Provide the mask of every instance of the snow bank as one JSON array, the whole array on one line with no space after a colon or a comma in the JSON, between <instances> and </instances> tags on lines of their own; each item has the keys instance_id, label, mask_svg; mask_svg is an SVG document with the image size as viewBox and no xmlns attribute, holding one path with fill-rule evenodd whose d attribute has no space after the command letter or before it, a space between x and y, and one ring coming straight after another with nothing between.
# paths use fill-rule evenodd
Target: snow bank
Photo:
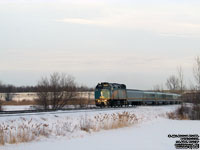
<instances>
[{"instance_id":1,"label":"snow bank","mask_svg":"<svg viewBox=\"0 0 200 150\"><path fill-rule=\"evenodd\" d=\"M135 122L133 122L135 128L130 128L131 130L139 129L141 123L149 122L153 122L158 118L166 116L166 113L173 111L179 106L172 105L174 106L145 106L134 108L132 108L113 110L114 109L97 111L92 110L82 111L73 111L65 113L49 114L38 115L24 116L23 117L15 116L7 118L2 116L0 122L1 126L7 127L13 131L12 133L21 136L25 135L32 139L32 133L35 134L43 133L34 140L39 140L42 142L36 143L34 142L26 144L21 144L17 146L19 149L23 149L21 145L31 145L35 150L39 143L43 145L47 144L50 141L54 140L59 143L60 139L63 141L63 145L66 141L68 144L73 141L80 140L80 138L76 138L76 140L73 137L81 137L85 136L88 138L87 134L92 133L91 136L96 134L93 134L96 130L91 129L89 132L80 128L85 124L89 125L93 124L99 126L105 120L104 116L113 116L113 114L123 114L124 111L132 116L134 115L136 117L132 121L137 121L137 126ZM2 146L7 149L14 148L12 145L6 145L7 146ZM20 135L17 127L22 127L23 131ZM47 143L43 141L46 141L44 137L48 137ZM29 134L27 134L27 130L30 130L31 134ZM106 120L110 123L110 118ZM122 130L112 130L119 132ZM98 120L94 118L98 116ZM128 120L124 120L121 122L125 122ZM73 139L68 141L66 139ZM123 131L128 129L127 127ZM108 133L103 131L102 133ZM121 138L121 135L117 136ZM126 142L123 139L122 142ZM125 114L125 119L127 119L126 116ZM97 134L98 136L102 134ZM21 142L26 142L25 140ZM114 139L117 137L113 137ZM101 128L104 129L106 128ZM132 140L127 143L132 141ZM30 148L25 148L28 149Z\"/></svg>"}]
</instances>

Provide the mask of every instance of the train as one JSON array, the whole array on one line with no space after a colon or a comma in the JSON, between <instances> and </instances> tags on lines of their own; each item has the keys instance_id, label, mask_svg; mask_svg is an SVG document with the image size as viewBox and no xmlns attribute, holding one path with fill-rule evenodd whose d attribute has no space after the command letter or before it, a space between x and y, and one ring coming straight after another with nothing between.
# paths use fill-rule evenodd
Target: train
<instances>
[{"instance_id":1,"label":"train","mask_svg":"<svg viewBox=\"0 0 200 150\"><path fill-rule=\"evenodd\" d=\"M142 105L149 104L153 105L164 104L180 104L181 102L181 95L173 93L156 92L152 91L148 91L131 89L127 89L125 84L113 83L105 82L101 82L103 83L98 83L95 89L95 102L96 106L104 107L108 106L109 107L118 107L127 106L132 105L130 106L138 105Z\"/></svg>"}]
</instances>

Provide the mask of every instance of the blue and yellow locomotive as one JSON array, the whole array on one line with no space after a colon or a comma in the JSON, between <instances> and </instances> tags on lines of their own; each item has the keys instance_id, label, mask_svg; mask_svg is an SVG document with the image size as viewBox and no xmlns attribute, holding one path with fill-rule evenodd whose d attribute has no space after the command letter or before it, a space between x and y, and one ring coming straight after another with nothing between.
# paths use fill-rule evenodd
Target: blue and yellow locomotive
<instances>
[{"instance_id":1,"label":"blue and yellow locomotive","mask_svg":"<svg viewBox=\"0 0 200 150\"><path fill-rule=\"evenodd\" d=\"M96 106L104 107L105 106L109 106L113 107L114 106L133 105L152 104L177 104L181 103L180 96L180 95L172 93L155 92L151 91L134 90L130 89L126 89L126 85L125 84L111 83L106 82L102 82L97 85L95 89L95 100Z\"/></svg>"}]
</instances>

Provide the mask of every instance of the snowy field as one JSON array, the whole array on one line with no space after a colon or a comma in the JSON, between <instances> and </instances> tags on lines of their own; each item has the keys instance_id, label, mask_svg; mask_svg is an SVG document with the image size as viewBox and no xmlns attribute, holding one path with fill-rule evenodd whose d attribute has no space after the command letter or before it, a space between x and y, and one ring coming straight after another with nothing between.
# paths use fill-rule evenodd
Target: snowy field
<instances>
[{"instance_id":1,"label":"snowy field","mask_svg":"<svg viewBox=\"0 0 200 150\"><path fill-rule=\"evenodd\" d=\"M12 111L27 110L35 110L36 108L32 105L4 105L3 107L3 111ZM69 109L80 108L80 105L68 105L63 108ZM97 106L94 105L87 105L87 107L93 108Z\"/></svg>"},{"instance_id":2,"label":"snowy field","mask_svg":"<svg viewBox=\"0 0 200 150\"><path fill-rule=\"evenodd\" d=\"M33 110L33 107L30 105L4 105L3 107L3 111L12 111L25 110Z\"/></svg>"},{"instance_id":3,"label":"snowy field","mask_svg":"<svg viewBox=\"0 0 200 150\"><path fill-rule=\"evenodd\" d=\"M46 150L44 149L53 150L67 150L65 149L76 150L120 150L124 149L127 150L131 150L135 149L144 150L150 149L155 150L175 150L174 144L177 139L169 138L168 137L169 134L200 134L200 121L178 120L173 120L167 119L166 114L167 112L171 112L175 110L180 106L177 105L170 105L166 106L144 106L133 108L113 110L108 110L96 111L88 110L75 112L72 111L64 113L49 114L45 113L41 115L36 114L28 116L16 116L8 117L0 116L0 122L1 126L7 126L12 129L12 133L18 135L13 127L17 127L25 125L26 128L37 126L41 125L40 124L48 126L48 130L47 131L49 132L48 136L40 136L29 142L24 143L12 144L6 144L0 147L1 150ZM83 130L80 128L84 125L91 125L96 126L103 125L100 123L104 121L102 117L109 116L119 113L123 113L125 111L132 115L133 113L136 118L132 119L130 124L126 127L122 128L106 128L98 128L98 130L92 130L95 128L91 128L91 130ZM94 119L97 115L100 119ZM106 121L111 121L109 117ZM38 130L44 129L44 126Z\"/></svg>"}]
</instances>

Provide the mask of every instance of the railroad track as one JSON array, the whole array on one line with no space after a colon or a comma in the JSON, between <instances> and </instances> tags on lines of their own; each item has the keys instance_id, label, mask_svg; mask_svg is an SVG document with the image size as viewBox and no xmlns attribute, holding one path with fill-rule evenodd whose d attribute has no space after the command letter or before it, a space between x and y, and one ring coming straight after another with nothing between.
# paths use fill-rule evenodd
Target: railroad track
<instances>
[{"instance_id":1,"label":"railroad track","mask_svg":"<svg viewBox=\"0 0 200 150\"><path fill-rule=\"evenodd\" d=\"M0 117L19 116L36 115L50 114L54 114L69 113L77 113L85 111L85 112L96 111L106 111L110 110L110 111L118 109L118 110L123 109L130 109L135 107L137 106L132 106L134 107L117 107L113 108L107 107L101 108L97 107L87 108L77 108L71 109L73 108L68 109L54 110L25 110L9 111L0 111Z\"/></svg>"},{"instance_id":2,"label":"railroad track","mask_svg":"<svg viewBox=\"0 0 200 150\"><path fill-rule=\"evenodd\" d=\"M70 108L58 110L25 110L9 111L0 111L0 117L5 117L16 116L20 116L35 115L52 114L56 114L69 113L73 113L86 112L103 111L108 111L126 109L130 109L140 106L138 105L134 105L136 106L119 107L106 107L102 108L98 107L79 108ZM144 106L150 106L154 107L165 106L163 105L141 105Z\"/></svg>"},{"instance_id":3,"label":"railroad track","mask_svg":"<svg viewBox=\"0 0 200 150\"><path fill-rule=\"evenodd\" d=\"M73 108L75 109L69 108L71 109L65 109L51 110L21 110L7 111L0 111L0 114L13 114L28 113L35 113L46 112L50 112L63 111L78 110L83 110L94 109L94 108ZM98 108L95 108L95 110L96 109Z\"/></svg>"}]
</instances>

